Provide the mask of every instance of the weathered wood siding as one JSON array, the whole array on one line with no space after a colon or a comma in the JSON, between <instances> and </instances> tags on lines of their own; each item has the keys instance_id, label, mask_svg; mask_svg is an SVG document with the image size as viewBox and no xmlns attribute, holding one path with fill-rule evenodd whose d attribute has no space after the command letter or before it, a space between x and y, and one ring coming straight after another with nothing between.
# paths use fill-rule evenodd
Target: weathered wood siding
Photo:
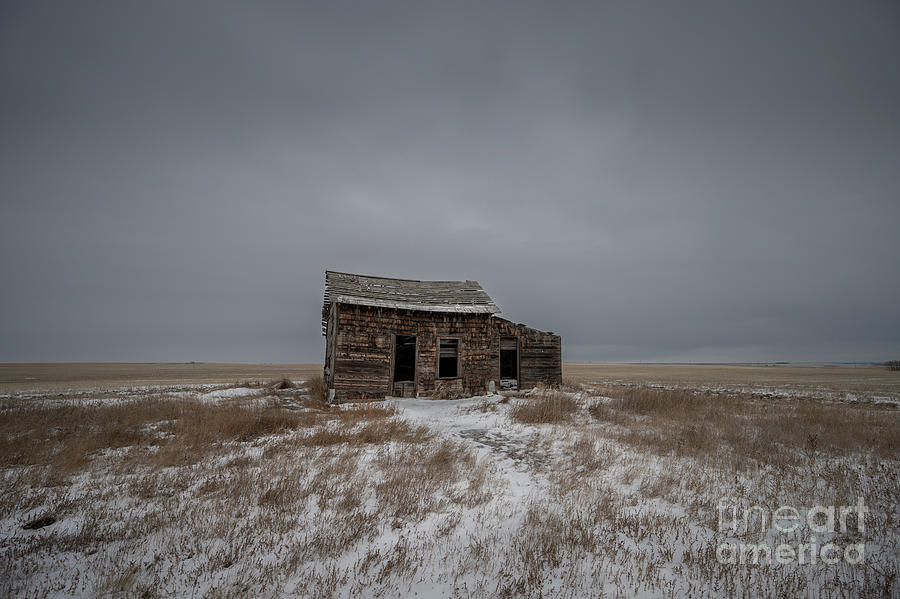
<instances>
[{"instance_id":1,"label":"weathered wood siding","mask_svg":"<svg viewBox=\"0 0 900 599\"><path fill-rule=\"evenodd\" d=\"M336 347L336 340L337 336L335 333L338 305L333 303L330 307L325 327L326 335L326 350L324 366L324 378L326 389L333 389L334 377L334 363Z\"/></svg>"},{"instance_id":2,"label":"weathered wood siding","mask_svg":"<svg viewBox=\"0 0 900 599\"><path fill-rule=\"evenodd\" d=\"M333 303L326 326L326 382L329 389L334 389L334 399L339 402L366 399L380 399L394 392L393 377L394 339L396 335L416 335L416 376L413 388L416 396L430 396L438 384L461 394L469 395L483 393L491 380L499 383L499 337L508 335L520 337L520 374L522 386L531 386L540 381L555 384L561 382L561 342L558 336L536 330L485 314L428 312ZM452 379L438 379L438 348L441 337L459 339L459 377Z\"/></svg>"},{"instance_id":3,"label":"weathered wood siding","mask_svg":"<svg viewBox=\"0 0 900 599\"><path fill-rule=\"evenodd\" d=\"M519 389L528 389L540 383L551 385L558 385L562 383L561 337L555 334L541 331L497 317L492 317L494 332L491 348L492 359L497 368L495 378L499 381L499 337L517 337L519 341L518 345L519 357Z\"/></svg>"}]
</instances>

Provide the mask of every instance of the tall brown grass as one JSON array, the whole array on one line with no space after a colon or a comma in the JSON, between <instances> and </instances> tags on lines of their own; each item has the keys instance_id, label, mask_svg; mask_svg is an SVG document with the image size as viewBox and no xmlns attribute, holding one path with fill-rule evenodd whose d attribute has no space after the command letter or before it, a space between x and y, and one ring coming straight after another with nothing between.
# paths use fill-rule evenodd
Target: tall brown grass
<instances>
[{"instance_id":1,"label":"tall brown grass","mask_svg":"<svg viewBox=\"0 0 900 599\"><path fill-rule=\"evenodd\" d=\"M534 396L520 399L513 404L510 410L511 419L524 424L546 424L559 423L569 420L577 408L577 404L571 396L561 391L550 389L544 389Z\"/></svg>"},{"instance_id":2,"label":"tall brown grass","mask_svg":"<svg viewBox=\"0 0 900 599\"><path fill-rule=\"evenodd\" d=\"M863 447L874 456L891 457L900 453L900 431L893 410L876 406L825 402L809 399L788 401L763 399L734 393L723 394L676 389L632 387L613 390L611 401L592 405L588 410L595 419L621 426L618 439L660 454L700 454L715 449L728 449L741 458L768 461L772 455L783 459L792 452L797 461L802 459L811 436L817 437L817 450L836 455L857 452ZM787 448L789 452L773 451L773 448Z\"/></svg>"},{"instance_id":3,"label":"tall brown grass","mask_svg":"<svg viewBox=\"0 0 900 599\"><path fill-rule=\"evenodd\" d=\"M324 379L321 375L315 375L306 380L306 383L308 398L312 404L321 406L327 404L327 391Z\"/></svg>"},{"instance_id":4,"label":"tall brown grass","mask_svg":"<svg viewBox=\"0 0 900 599\"><path fill-rule=\"evenodd\" d=\"M142 452L153 451L150 461L158 466L195 463L230 443L238 443L336 421L346 431L362 423L367 425L350 436L358 442L382 442L394 435L409 440L423 433L403 424L377 424L396 416L396 408L377 405L362 405L343 410L298 411L272 403L255 402L210 404L199 401L159 397L118 403L93 404L44 405L39 400L7 406L0 422L0 467L37 466L49 469L48 476L55 480L61 480L85 468L92 459L110 450L133 448Z\"/></svg>"},{"instance_id":5,"label":"tall brown grass","mask_svg":"<svg viewBox=\"0 0 900 599\"><path fill-rule=\"evenodd\" d=\"M274 405L209 404L198 401L156 398L108 404L42 406L38 403L9 407L0 421L0 467L47 466L54 477L66 477L84 468L91 459L104 451L133 447L142 449L157 448L156 457L163 462L193 463L207 453L227 443L244 441L316 424L318 414L285 409Z\"/></svg>"}]
</instances>

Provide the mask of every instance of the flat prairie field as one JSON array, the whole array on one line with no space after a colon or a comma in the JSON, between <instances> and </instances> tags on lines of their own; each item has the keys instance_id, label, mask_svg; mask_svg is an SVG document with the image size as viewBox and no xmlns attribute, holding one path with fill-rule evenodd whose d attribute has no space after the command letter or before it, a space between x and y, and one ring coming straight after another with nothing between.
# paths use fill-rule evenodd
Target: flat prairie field
<instances>
[{"instance_id":1,"label":"flat prairie field","mask_svg":"<svg viewBox=\"0 0 900 599\"><path fill-rule=\"evenodd\" d=\"M660 385L693 388L759 389L814 392L885 394L897 396L900 392L900 374L879 366L713 365L615 364L595 364L569 362L564 364L563 375L567 381L599 383L615 386L624 385ZM321 373L322 364L162 363L21 363L17 364L0 364L0 393L37 390L57 391L149 386L172 386L196 384L225 384L243 380L269 380L283 377L304 379Z\"/></svg>"},{"instance_id":2,"label":"flat prairie field","mask_svg":"<svg viewBox=\"0 0 900 599\"><path fill-rule=\"evenodd\" d=\"M565 363L563 367L563 379L576 382L600 383L612 386L640 386L653 385L705 390L727 389L737 391L757 392L769 395L789 396L799 394L805 396L836 399L848 396L879 396L900 397L900 372L893 372L882 366L860 365L682 365L656 364L607 364Z\"/></svg>"},{"instance_id":3,"label":"flat prairie field","mask_svg":"<svg viewBox=\"0 0 900 599\"><path fill-rule=\"evenodd\" d=\"M109 389L127 387L154 386L172 386L198 384L223 384L243 380L267 380L285 377L297 379L304 379L322 372L321 364L244 364L222 363L86 363L32 363L0 364L0 393L35 390L64 392L70 390Z\"/></svg>"},{"instance_id":4,"label":"flat prairie field","mask_svg":"<svg viewBox=\"0 0 900 599\"><path fill-rule=\"evenodd\" d=\"M872 367L565 364L563 386L453 399L416 398L330 405L322 400L321 365L173 364L16 364L0 366L0 597L270 597L565 598L900 597L900 373Z\"/></svg>"}]
</instances>

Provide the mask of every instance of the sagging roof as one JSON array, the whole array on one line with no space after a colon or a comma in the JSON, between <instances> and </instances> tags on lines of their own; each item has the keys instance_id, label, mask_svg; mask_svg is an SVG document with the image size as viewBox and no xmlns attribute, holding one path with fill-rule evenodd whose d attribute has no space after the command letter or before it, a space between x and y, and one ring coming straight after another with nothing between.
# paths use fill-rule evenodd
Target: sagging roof
<instances>
[{"instance_id":1,"label":"sagging roof","mask_svg":"<svg viewBox=\"0 0 900 599\"><path fill-rule=\"evenodd\" d=\"M495 314L501 312L499 308L476 281L424 281L363 275L325 270L325 291L323 307L323 332L332 303L338 303L398 309L458 313L480 313Z\"/></svg>"}]
</instances>

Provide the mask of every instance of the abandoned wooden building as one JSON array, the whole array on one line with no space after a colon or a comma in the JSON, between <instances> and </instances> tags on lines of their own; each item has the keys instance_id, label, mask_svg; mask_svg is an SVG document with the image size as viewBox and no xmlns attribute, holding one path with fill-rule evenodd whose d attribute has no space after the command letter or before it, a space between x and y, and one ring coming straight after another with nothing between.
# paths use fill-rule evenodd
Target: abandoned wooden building
<instances>
[{"instance_id":1,"label":"abandoned wooden building","mask_svg":"<svg viewBox=\"0 0 900 599\"><path fill-rule=\"evenodd\" d=\"M550 332L544 332L498 317L499 308L476 281L419 281L326 271L322 324L326 345L324 376L330 399L337 402L395 397L460 396L481 394L493 387L497 389L530 388L539 383L556 384L561 383L561 337Z\"/></svg>"}]
</instances>

